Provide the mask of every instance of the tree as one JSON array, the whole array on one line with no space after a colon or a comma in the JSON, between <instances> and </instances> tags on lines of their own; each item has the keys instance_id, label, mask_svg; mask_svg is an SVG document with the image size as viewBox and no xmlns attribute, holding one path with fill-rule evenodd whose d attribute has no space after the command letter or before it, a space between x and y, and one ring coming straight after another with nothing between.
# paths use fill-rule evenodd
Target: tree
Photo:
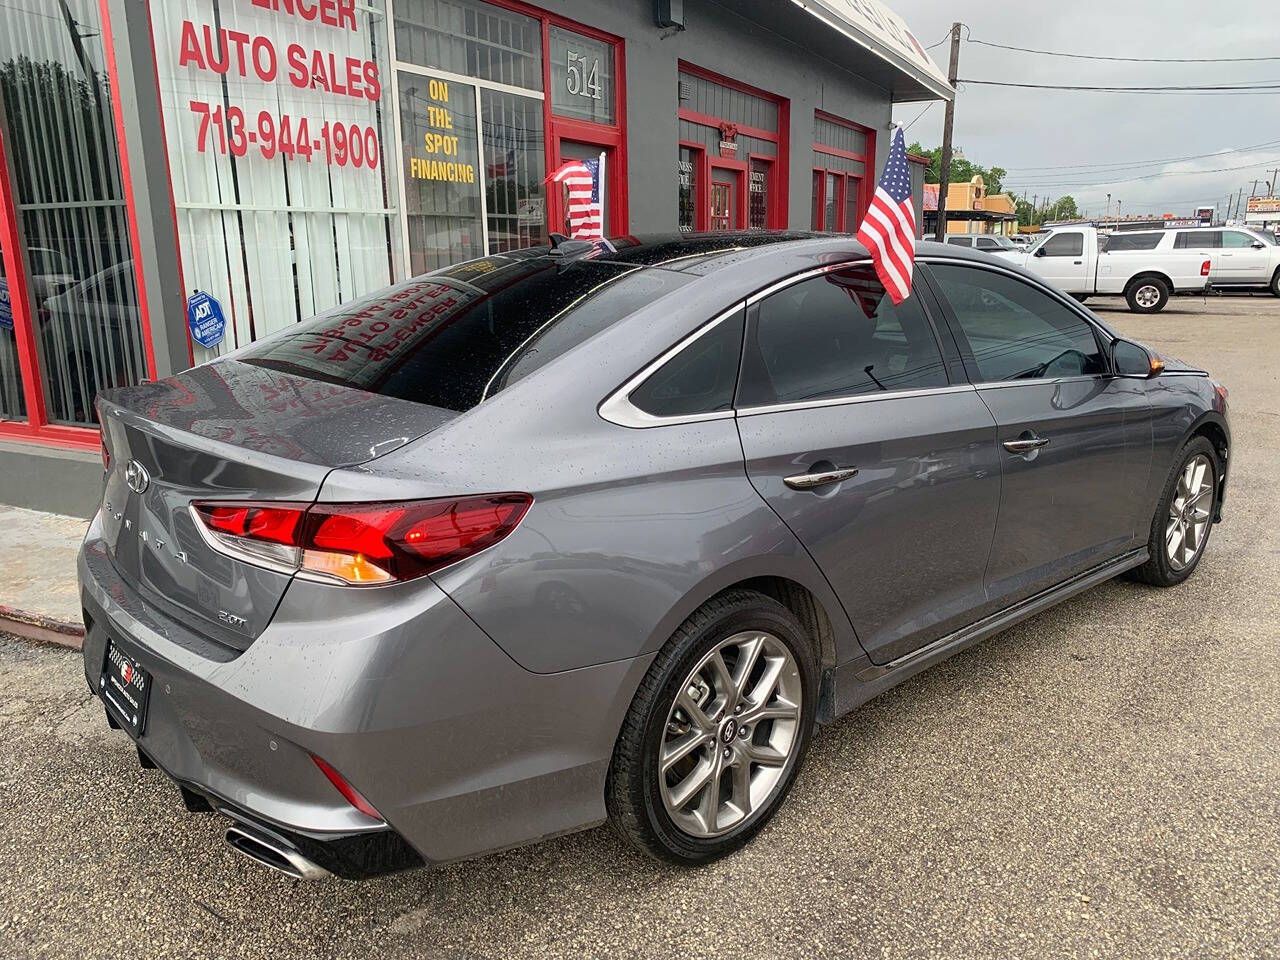
<instances>
[{"instance_id":1,"label":"tree","mask_svg":"<svg viewBox=\"0 0 1280 960\"><path fill-rule=\"evenodd\" d=\"M996 166L988 168L971 162L963 157L953 155L950 170L950 183L967 183L975 176L982 176L988 194L998 194L1003 192L1003 177L1008 174L1006 169ZM913 142L909 148L909 152L922 156L929 156L930 162L926 170L925 183L940 183L941 147L925 149L919 142Z\"/></svg>"}]
</instances>

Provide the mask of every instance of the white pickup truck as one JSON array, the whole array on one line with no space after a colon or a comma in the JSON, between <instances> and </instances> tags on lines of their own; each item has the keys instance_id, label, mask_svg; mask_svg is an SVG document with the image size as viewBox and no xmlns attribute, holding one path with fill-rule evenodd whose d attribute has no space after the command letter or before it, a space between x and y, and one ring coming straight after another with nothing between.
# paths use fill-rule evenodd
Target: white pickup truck
<instances>
[{"instance_id":1,"label":"white pickup truck","mask_svg":"<svg viewBox=\"0 0 1280 960\"><path fill-rule=\"evenodd\" d=\"M1081 300L1092 295L1124 295L1131 310L1142 314L1161 311L1172 294L1203 292L1209 287L1216 249L1174 247L1178 231L1170 230L1149 249L1106 250L1096 228L1089 226L1065 226L1054 229L1023 256L1021 265L1063 291Z\"/></svg>"}]
</instances>

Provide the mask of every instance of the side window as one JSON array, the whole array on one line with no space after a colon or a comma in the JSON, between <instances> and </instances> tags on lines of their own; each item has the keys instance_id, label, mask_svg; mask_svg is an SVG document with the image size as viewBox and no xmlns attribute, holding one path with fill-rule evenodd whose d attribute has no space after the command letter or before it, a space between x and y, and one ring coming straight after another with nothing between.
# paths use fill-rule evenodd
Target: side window
<instances>
[{"instance_id":1,"label":"side window","mask_svg":"<svg viewBox=\"0 0 1280 960\"><path fill-rule=\"evenodd\" d=\"M945 297L950 302L960 331L967 340L978 368L978 379L983 382L1103 374L1107 368L1091 326L1069 308L1033 286L1011 276L970 267L936 265L931 268Z\"/></svg>"},{"instance_id":2,"label":"side window","mask_svg":"<svg viewBox=\"0 0 1280 960\"><path fill-rule=\"evenodd\" d=\"M1162 237L1160 233L1114 233L1106 241L1105 252L1136 251L1144 251L1156 249Z\"/></svg>"},{"instance_id":3,"label":"side window","mask_svg":"<svg viewBox=\"0 0 1280 960\"><path fill-rule=\"evenodd\" d=\"M1255 241L1256 238L1244 233L1235 231L1227 231L1222 234L1222 247L1236 249L1240 248L1250 248Z\"/></svg>"},{"instance_id":4,"label":"side window","mask_svg":"<svg viewBox=\"0 0 1280 960\"><path fill-rule=\"evenodd\" d=\"M639 409L654 416L664 417L694 415L732 409L740 362L743 331L743 315L740 311L697 339L665 363L629 395L630 402Z\"/></svg>"},{"instance_id":5,"label":"side window","mask_svg":"<svg viewBox=\"0 0 1280 960\"><path fill-rule=\"evenodd\" d=\"M999 246L995 240L981 237L975 239L975 245L981 249L993 249Z\"/></svg>"},{"instance_id":6,"label":"side window","mask_svg":"<svg viewBox=\"0 0 1280 960\"><path fill-rule=\"evenodd\" d=\"M1042 248L1044 257L1078 257L1083 255L1084 247L1084 237L1082 233L1076 232L1058 232L1050 236L1044 243Z\"/></svg>"},{"instance_id":7,"label":"side window","mask_svg":"<svg viewBox=\"0 0 1280 960\"><path fill-rule=\"evenodd\" d=\"M1175 249L1218 249L1221 245L1221 232L1212 230L1185 230L1179 232L1175 242Z\"/></svg>"},{"instance_id":8,"label":"side window","mask_svg":"<svg viewBox=\"0 0 1280 960\"><path fill-rule=\"evenodd\" d=\"M939 347L916 296L895 307L870 265L830 273L799 282L759 302L749 329L738 404L748 406L798 402L899 390L920 389L948 384Z\"/></svg>"},{"instance_id":9,"label":"side window","mask_svg":"<svg viewBox=\"0 0 1280 960\"><path fill-rule=\"evenodd\" d=\"M948 237L947 242L948 244L967 247L972 246L972 238L966 237Z\"/></svg>"}]
</instances>

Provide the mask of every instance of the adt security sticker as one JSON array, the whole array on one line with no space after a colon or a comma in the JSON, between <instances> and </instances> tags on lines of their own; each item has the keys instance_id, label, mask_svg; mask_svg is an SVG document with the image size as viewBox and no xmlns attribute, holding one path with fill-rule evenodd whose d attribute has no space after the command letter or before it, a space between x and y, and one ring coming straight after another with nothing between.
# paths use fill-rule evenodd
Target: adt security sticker
<instances>
[{"instance_id":1,"label":"adt security sticker","mask_svg":"<svg viewBox=\"0 0 1280 960\"><path fill-rule=\"evenodd\" d=\"M226 324L225 317L220 303L213 296L197 290L187 301L187 312L189 327L193 340L208 349L217 346L224 339Z\"/></svg>"}]
</instances>

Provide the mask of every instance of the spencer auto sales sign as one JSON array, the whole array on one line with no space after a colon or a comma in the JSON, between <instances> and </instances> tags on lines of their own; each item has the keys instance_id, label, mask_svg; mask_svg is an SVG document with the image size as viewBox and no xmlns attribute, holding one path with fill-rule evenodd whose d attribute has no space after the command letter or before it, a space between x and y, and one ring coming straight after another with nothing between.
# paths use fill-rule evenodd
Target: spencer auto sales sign
<instances>
[{"instance_id":1,"label":"spencer auto sales sign","mask_svg":"<svg viewBox=\"0 0 1280 960\"><path fill-rule=\"evenodd\" d=\"M350 168L378 169L381 158L380 137L368 110L382 97L383 85L378 65L364 54L368 39L360 36L362 23L354 0L218 0L205 16L183 19L173 36L176 74L193 80L191 89L209 95L192 97L186 104L195 137L182 139L198 152L272 161L278 158Z\"/></svg>"}]
</instances>

